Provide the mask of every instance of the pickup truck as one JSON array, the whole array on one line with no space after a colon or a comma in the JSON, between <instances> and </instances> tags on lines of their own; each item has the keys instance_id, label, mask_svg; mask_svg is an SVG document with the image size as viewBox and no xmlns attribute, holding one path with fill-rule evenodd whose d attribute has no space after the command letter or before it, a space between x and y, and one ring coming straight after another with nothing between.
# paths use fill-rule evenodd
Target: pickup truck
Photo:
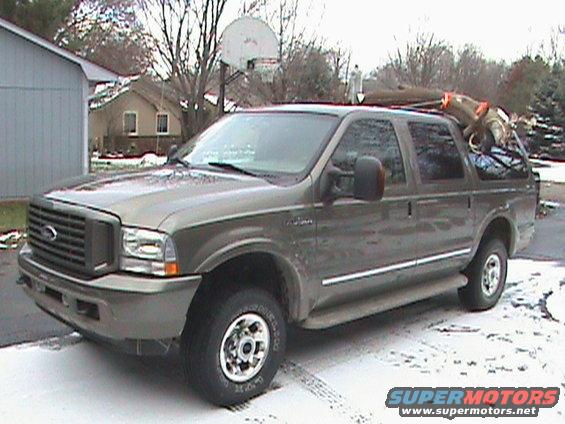
<instances>
[{"instance_id":1,"label":"pickup truck","mask_svg":"<svg viewBox=\"0 0 565 424\"><path fill-rule=\"evenodd\" d=\"M91 339L114 345L136 354L164 354L174 345L180 353L189 384L195 386L206 399L218 405L235 405L263 392L273 379L284 356L287 325L320 330L456 289L464 308L483 311L496 305L505 285L508 258L527 245L533 235L536 200L535 178L518 142L481 150L470 147L457 120L448 115L373 107L324 105L284 105L229 114L169 155L166 165L139 171L105 175L89 175L54 187L29 202L29 241L19 254L20 284L40 308Z\"/></svg>"}]
</instances>

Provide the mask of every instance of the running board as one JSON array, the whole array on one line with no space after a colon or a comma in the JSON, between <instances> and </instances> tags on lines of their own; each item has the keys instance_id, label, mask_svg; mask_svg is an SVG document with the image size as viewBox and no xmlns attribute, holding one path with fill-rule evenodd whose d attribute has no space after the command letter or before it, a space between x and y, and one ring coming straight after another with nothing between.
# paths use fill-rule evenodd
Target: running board
<instances>
[{"instance_id":1,"label":"running board","mask_svg":"<svg viewBox=\"0 0 565 424\"><path fill-rule=\"evenodd\" d=\"M364 299L315 312L308 318L304 321L298 324L301 327L309 329L319 329L326 328L365 317L380 312L388 310L434 296L453 289L462 287L467 284L467 278L461 274L458 274L440 279L427 282L418 282L411 286L400 289L394 290L389 293L380 295L374 298Z\"/></svg>"}]
</instances>

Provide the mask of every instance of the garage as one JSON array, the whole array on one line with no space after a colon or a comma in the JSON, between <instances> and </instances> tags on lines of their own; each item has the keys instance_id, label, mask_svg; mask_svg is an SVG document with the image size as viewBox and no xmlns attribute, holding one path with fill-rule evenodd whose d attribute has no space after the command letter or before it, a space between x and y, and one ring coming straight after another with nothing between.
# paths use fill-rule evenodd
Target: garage
<instances>
[{"instance_id":1,"label":"garage","mask_svg":"<svg viewBox=\"0 0 565 424\"><path fill-rule=\"evenodd\" d=\"M88 137L88 91L98 83L116 80L118 76L112 72L73 54L0 18L0 200L30 197L57 181L87 173L89 168Z\"/></svg>"}]
</instances>

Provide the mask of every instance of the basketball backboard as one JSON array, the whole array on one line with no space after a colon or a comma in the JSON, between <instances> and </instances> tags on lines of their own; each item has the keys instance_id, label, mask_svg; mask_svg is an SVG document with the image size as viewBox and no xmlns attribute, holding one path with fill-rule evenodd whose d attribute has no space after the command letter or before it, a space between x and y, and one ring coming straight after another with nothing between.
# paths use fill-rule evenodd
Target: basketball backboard
<instances>
[{"instance_id":1,"label":"basketball backboard","mask_svg":"<svg viewBox=\"0 0 565 424\"><path fill-rule=\"evenodd\" d=\"M266 22L256 18L245 16L235 20L226 27L222 35L221 44L221 61L237 70L244 72L255 68L256 64L278 64L278 41L275 34Z\"/></svg>"}]
</instances>

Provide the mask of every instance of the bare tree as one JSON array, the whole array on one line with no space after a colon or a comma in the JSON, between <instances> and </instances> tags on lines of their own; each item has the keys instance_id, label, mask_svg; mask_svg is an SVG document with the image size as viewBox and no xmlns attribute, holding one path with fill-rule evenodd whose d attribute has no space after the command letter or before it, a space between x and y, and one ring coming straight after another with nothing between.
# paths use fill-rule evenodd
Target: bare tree
<instances>
[{"instance_id":1,"label":"bare tree","mask_svg":"<svg viewBox=\"0 0 565 424\"><path fill-rule=\"evenodd\" d=\"M376 80L377 87L387 89L396 89L402 86L406 86L430 88L461 92L474 98L496 102L507 71L506 65L502 62L487 60L479 49L472 45L465 45L455 53L452 46L443 41L437 41L433 34L418 34L413 41L408 42L403 50L397 49L396 53L390 56L388 63L372 72L371 76Z\"/></svg>"},{"instance_id":2,"label":"bare tree","mask_svg":"<svg viewBox=\"0 0 565 424\"><path fill-rule=\"evenodd\" d=\"M542 43L540 50L544 51L546 59L549 63L558 64L565 59L565 26L559 26L552 28L549 38L546 43Z\"/></svg>"},{"instance_id":3,"label":"bare tree","mask_svg":"<svg viewBox=\"0 0 565 424\"><path fill-rule=\"evenodd\" d=\"M428 33L418 33L414 40L407 42L403 50L399 47L394 56L390 56L388 66L392 69L399 84L403 84L428 88L435 88L444 83L448 78L451 72L450 66L453 62L453 54L451 48L442 40L437 40L434 34Z\"/></svg>"},{"instance_id":4,"label":"bare tree","mask_svg":"<svg viewBox=\"0 0 565 424\"><path fill-rule=\"evenodd\" d=\"M312 11L315 3L311 0L253 0L244 2L240 10L241 14L257 16L267 22L277 35L278 41L278 54L280 61L280 66L272 83L266 85L257 78L250 77L252 88L268 102L276 103L298 101L344 101L345 87L344 81L347 77L350 53L347 49L340 46L329 48L314 34L309 34L307 30L301 23L299 18L308 14L312 20Z\"/></svg>"},{"instance_id":5,"label":"bare tree","mask_svg":"<svg viewBox=\"0 0 565 424\"><path fill-rule=\"evenodd\" d=\"M146 72L151 65L153 60L149 37L137 15L137 0L81 0L75 2L76 6L72 11L65 24L57 33L54 39L56 43L84 57L123 75L132 75Z\"/></svg>"},{"instance_id":6,"label":"bare tree","mask_svg":"<svg viewBox=\"0 0 565 424\"><path fill-rule=\"evenodd\" d=\"M298 20L299 15L305 12L308 4L300 0L263 0L255 3L254 9L247 12L257 15L268 23L277 35L278 40L280 67L274 81L270 86L269 101L276 103L290 101L292 97L292 81L296 76L293 70L298 63L303 62L309 48L314 44L315 40L306 38L304 28L299 25Z\"/></svg>"},{"instance_id":7,"label":"bare tree","mask_svg":"<svg viewBox=\"0 0 565 424\"><path fill-rule=\"evenodd\" d=\"M244 1L240 10L240 15L248 15L257 16L266 21L276 34L278 39L279 47L278 54L281 61L285 61L298 44L303 44L306 42L305 29L298 23L298 17L305 14L307 10L312 7L312 1L290 0L254 0L250 1Z\"/></svg>"},{"instance_id":8,"label":"bare tree","mask_svg":"<svg viewBox=\"0 0 565 424\"><path fill-rule=\"evenodd\" d=\"M219 28L227 0L140 0L147 24L156 29L152 37L152 42L158 57L158 62L155 67L155 72L162 78L169 81L175 89L179 101L185 106L182 121L183 140L185 140L206 126L209 113L205 105L204 97L209 79L217 60L220 35Z\"/></svg>"},{"instance_id":9,"label":"bare tree","mask_svg":"<svg viewBox=\"0 0 565 424\"><path fill-rule=\"evenodd\" d=\"M348 77L351 60L351 52L350 50L339 45L337 45L328 50L327 54L332 72L332 88L333 86L331 100L338 102L342 102L345 100L347 93L347 86L346 82Z\"/></svg>"},{"instance_id":10,"label":"bare tree","mask_svg":"<svg viewBox=\"0 0 565 424\"><path fill-rule=\"evenodd\" d=\"M487 100L494 104L497 100L499 91L503 83L507 68L504 63L485 59L481 51L476 47L472 45L467 45L458 51L454 59L453 68L453 72L451 78L450 87L446 87L468 95L476 99Z\"/></svg>"}]
</instances>

